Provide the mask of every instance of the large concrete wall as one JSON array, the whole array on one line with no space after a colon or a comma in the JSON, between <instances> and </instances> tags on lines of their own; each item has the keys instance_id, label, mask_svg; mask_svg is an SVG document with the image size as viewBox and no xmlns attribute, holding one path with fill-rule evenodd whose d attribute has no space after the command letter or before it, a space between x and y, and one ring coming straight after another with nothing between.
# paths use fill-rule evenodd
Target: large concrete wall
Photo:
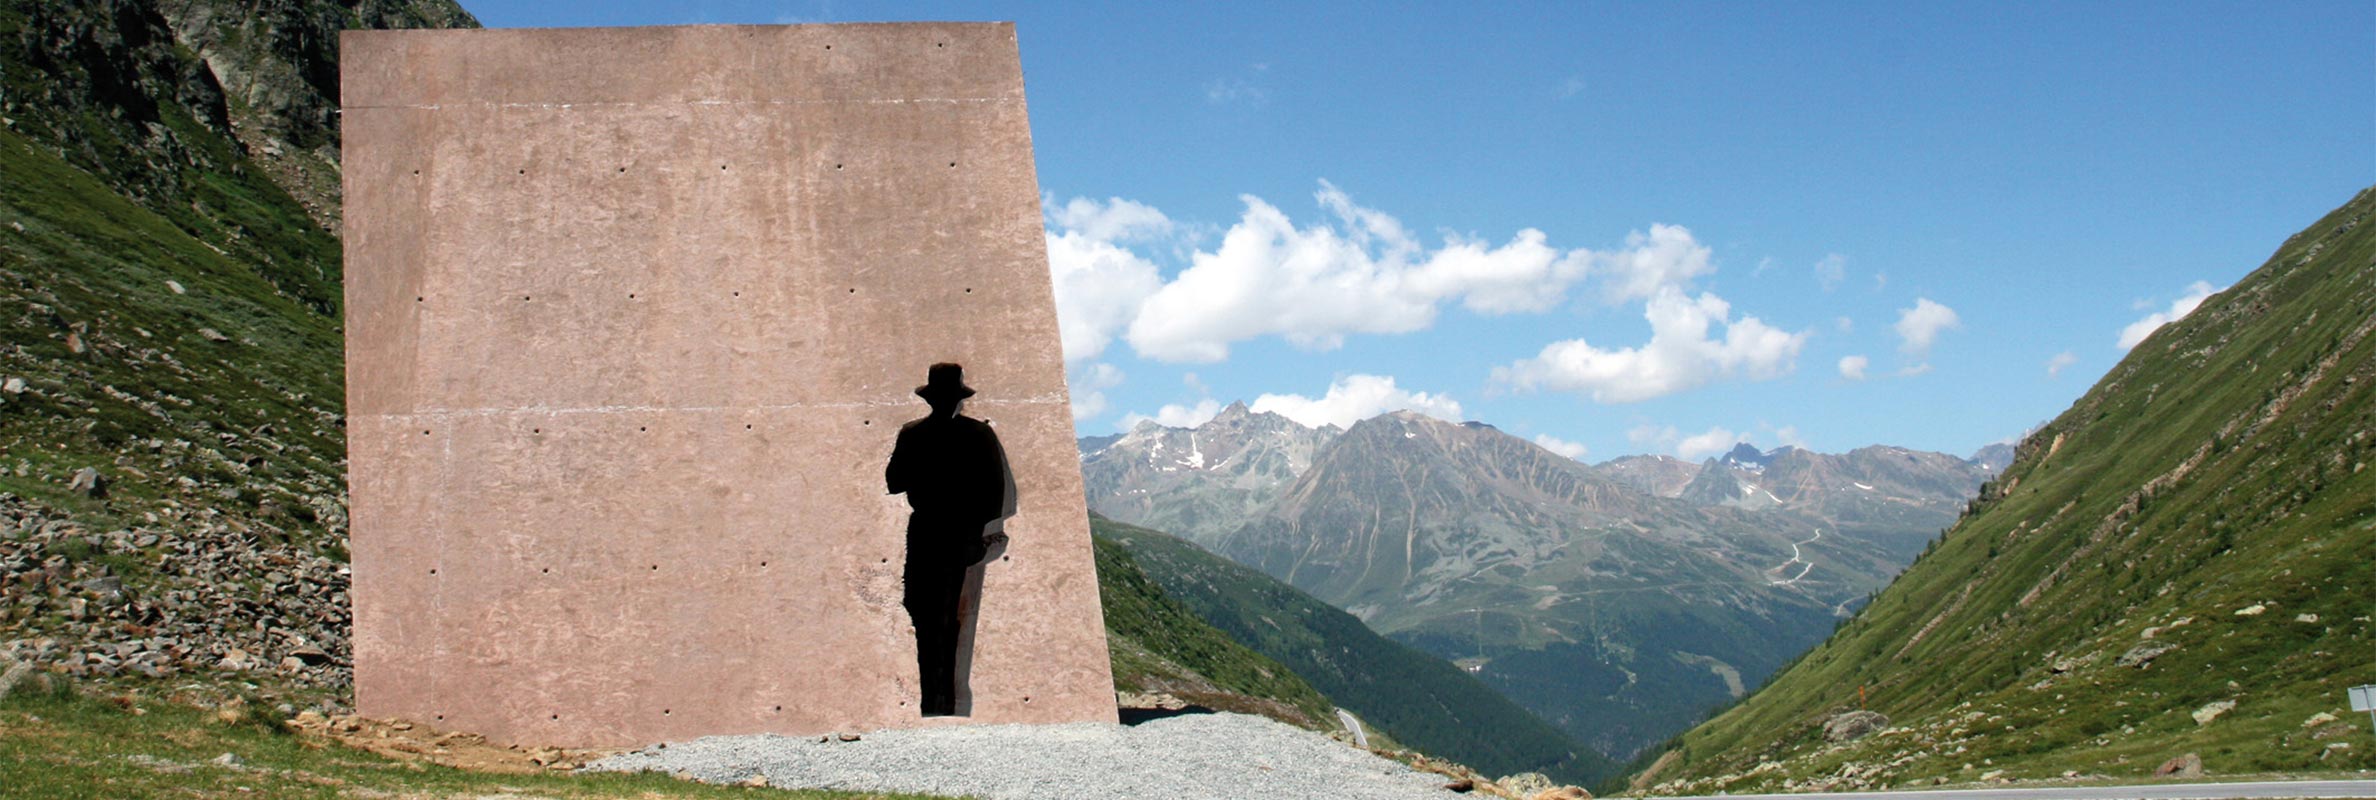
<instances>
[{"instance_id":1,"label":"large concrete wall","mask_svg":"<svg viewBox=\"0 0 2376 800\"><path fill-rule=\"evenodd\" d=\"M1112 721L1115 709L1048 271L1015 33L1008 23L353 32L342 38L348 386L356 687L359 710L517 741L598 747L759 730L798 733L919 724L913 640L900 600L906 502L884 493L884 468L900 424L927 411L912 393L934 361L959 361L978 391L966 413L993 422L1009 455L1019 502L1006 555L985 568L971 682L975 722Z\"/></svg>"}]
</instances>

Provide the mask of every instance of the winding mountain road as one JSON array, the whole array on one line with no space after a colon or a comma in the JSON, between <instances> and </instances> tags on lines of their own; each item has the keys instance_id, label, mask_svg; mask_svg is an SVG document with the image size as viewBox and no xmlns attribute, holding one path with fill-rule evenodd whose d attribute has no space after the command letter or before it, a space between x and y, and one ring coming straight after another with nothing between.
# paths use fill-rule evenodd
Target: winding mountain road
<instances>
[{"instance_id":1,"label":"winding mountain road","mask_svg":"<svg viewBox=\"0 0 2376 800\"><path fill-rule=\"evenodd\" d=\"M2376 780L2322 780L2318 781L2270 781L2112 786L2077 786L2042 788L2002 788L1822 793L1744 794L1675 798L1669 800L1769 800L2271 800L2279 798L2376 798Z\"/></svg>"}]
</instances>

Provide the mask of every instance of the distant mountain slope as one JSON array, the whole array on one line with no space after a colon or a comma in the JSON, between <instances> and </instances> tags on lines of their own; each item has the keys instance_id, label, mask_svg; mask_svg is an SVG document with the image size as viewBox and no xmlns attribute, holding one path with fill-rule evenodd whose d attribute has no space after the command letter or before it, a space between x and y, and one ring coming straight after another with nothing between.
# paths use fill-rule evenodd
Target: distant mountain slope
<instances>
[{"instance_id":1,"label":"distant mountain slope","mask_svg":"<svg viewBox=\"0 0 2376 800\"><path fill-rule=\"evenodd\" d=\"M1308 428L1275 413L1254 413L1242 403L1233 403L1209 421L1192 429L1164 427L1148 420L1115 439L1082 439L1084 481L1091 508L1113 518L1168 531L1197 542L1210 542L1236 528L1307 469L1319 448L1342 431L1334 427Z\"/></svg>"},{"instance_id":2,"label":"distant mountain slope","mask_svg":"<svg viewBox=\"0 0 2376 800\"><path fill-rule=\"evenodd\" d=\"M1881 446L1835 456L1786 447L1767 453L1748 446L1702 464L1638 455L1588 467L1481 423L1454 424L1403 411L1362 421L1346 431L1315 430L1237 405L1193 430L1144 424L1118 439L1082 442L1091 508L1124 520L1162 519L1198 530L1190 539L1352 611L1374 629L1463 665L1512 699L1602 752L1627 755L1684 729L1822 638L1834 622L1910 560L1969 500L1983 473L1958 457Z\"/></svg>"},{"instance_id":3,"label":"distant mountain slope","mask_svg":"<svg viewBox=\"0 0 2376 800\"><path fill-rule=\"evenodd\" d=\"M1646 781L1677 792L1747 791L1819 785L1884 786L1941 778L1972 781L1971 763L2016 779L2069 771L2138 778L2173 756L2196 752L2209 773L2376 767L2362 719L2345 709L2344 688L2376 682L2376 600L2376 470L2376 259L2376 190L2369 190L2289 240L2258 270L2146 339L2066 412L2025 439L2012 463L1943 539L1838 633L1745 702L1688 733ZM1826 744L1821 723L1856 704L1858 686L1893 728L1847 745Z\"/></svg>"},{"instance_id":4,"label":"distant mountain slope","mask_svg":"<svg viewBox=\"0 0 2376 800\"><path fill-rule=\"evenodd\" d=\"M1498 776L1536 770L1568 783L1590 783L1614 773L1614 765L1441 660L1378 636L1353 617L1254 570L1233 563L1165 534L1101 518L1092 518L1095 535L1120 546L1168 594L1241 643L1289 666L1335 701L1408 745Z\"/></svg>"},{"instance_id":5,"label":"distant mountain slope","mask_svg":"<svg viewBox=\"0 0 2376 800\"><path fill-rule=\"evenodd\" d=\"M1331 702L1291 669L1238 643L1206 622L1147 577L1123 545L1103 536L1094 538L1097 575L1116 689L1126 693L1162 693L1217 710L1259 714L1308 728L1327 730L1339 728Z\"/></svg>"}]
</instances>

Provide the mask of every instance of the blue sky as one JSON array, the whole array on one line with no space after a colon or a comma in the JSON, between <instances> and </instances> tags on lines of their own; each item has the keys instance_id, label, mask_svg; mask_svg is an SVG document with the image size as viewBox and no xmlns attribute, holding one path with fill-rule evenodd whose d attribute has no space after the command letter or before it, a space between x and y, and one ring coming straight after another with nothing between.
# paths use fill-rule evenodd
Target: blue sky
<instances>
[{"instance_id":1,"label":"blue sky","mask_svg":"<svg viewBox=\"0 0 2376 800\"><path fill-rule=\"evenodd\" d=\"M2282 240L2376 181L2376 3L1769 4L1309 5L1118 4L576 3L463 0L490 27L997 19L1017 22L1081 433L1106 433L1146 415L1181 421L1238 398L1310 421L1350 419L1399 405L1489 423L1595 461L1637 451L1703 456L1738 439L1836 452L1876 442L1965 454L2057 415L2125 353L2122 342L2262 264Z\"/></svg>"}]
</instances>

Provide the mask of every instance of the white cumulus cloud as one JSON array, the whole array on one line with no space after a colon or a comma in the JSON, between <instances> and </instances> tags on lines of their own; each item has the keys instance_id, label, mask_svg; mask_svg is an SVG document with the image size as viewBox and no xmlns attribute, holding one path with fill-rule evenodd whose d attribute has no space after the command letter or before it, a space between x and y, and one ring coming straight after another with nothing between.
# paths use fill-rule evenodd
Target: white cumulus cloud
<instances>
[{"instance_id":1,"label":"white cumulus cloud","mask_svg":"<svg viewBox=\"0 0 2376 800\"><path fill-rule=\"evenodd\" d=\"M1746 434L1741 434L1719 426L1698 434L1685 437L1675 444L1674 451L1679 458L1691 461L1699 461L1729 451L1736 445L1749 440Z\"/></svg>"},{"instance_id":2,"label":"white cumulus cloud","mask_svg":"<svg viewBox=\"0 0 2376 800\"><path fill-rule=\"evenodd\" d=\"M1458 402L1444 395L1406 390L1397 386L1394 377L1352 373L1333 381L1321 398L1314 398L1293 394L1262 394L1249 406L1252 411L1277 413L1305 426L1316 427L1327 425L1349 427L1355 422L1392 411L1409 410L1454 422L1462 420L1462 409Z\"/></svg>"},{"instance_id":3,"label":"white cumulus cloud","mask_svg":"<svg viewBox=\"0 0 2376 800\"><path fill-rule=\"evenodd\" d=\"M1917 298L1915 306L1901 310L1894 329L1901 341L1900 350L1906 354L1917 359L1926 358L1941 332L1962 327L1959 315L1949 307L1926 298Z\"/></svg>"},{"instance_id":4,"label":"white cumulus cloud","mask_svg":"<svg viewBox=\"0 0 2376 800\"><path fill-rule=\"evenodd\" d=\"M1561 439L1545 434L1538 434L1533 438L1534 443L1552 452L1567 458L1581 461L1588 453L1588 448L1584 444Z\"/></svg>"},{"instance_id":5,"label":"white cumulus cloud","mask_svg":"<svg viewBox=\"0 0 2376 800\"><path fill-rule=\"evenodd\" d=\"M1309 350L1327 350L1340 346L1347 335L1406 333L1431 327L1441 304L1456 300L1475 312L1490 314L1548 311L1563 300L1568 286L1583 277L1592 260L1589 250L1563 252L1547 245L1544 233L1526 228L1499 246L1451 235L1442 247L1430 252L1391 215L1358 206L1338 188L1323 181L1316 200L1334 217L1334 223L1299 227L1281 210L1254 196L1241 197L1247 209L1213 250L1192 253L1189 266L1145 299L1128 324L1126 338L1141 356L1169 362L1216 362L1226 358L1232 343L1273 334Z\"/></svg>"},{"instance_id":6,"label":"white cumulus cloud","mask_svg":"<svg viewBox=\"0 0 2376 800\"><path fill-rule=\"evenodd\" d=\"M1850 355L1840 359L1837 365L1838 372L1841 376L1851 380L1864 380L1870 364L1870 359L1862 355Z\"/></svg>"},{"instance_id":7,"label":"white cumulus cloud","mask_svg":"<svg viewBox=\"0 0 2376 800\"><path fill-rule=\"evenodd\" d=\"M1152 421L1165 427L1191 428L1201 425L1215 417L1224 408L1217 401L1207 398L1192 405L1182 404L1169 404L1162 406L1153 416L1135 412L1124 415L1121 427L1126 430L1136 428L1141 422Z\"/></svg>"},{"instance_id":8,"label":"white cumulus cloud","mask_svg":"<svg viewBox=\"0 0 2376 800\"><path fill-rule=\"evenodd\" d=\"M1537 356L1494 369L1490 376L1494 385L1525 391L1540 389L1575 392L1602 403L1628 403L1664 396L1726 379L1766 380L1790 373L1809 333L1789 333L1749 316L1731 320L1729 303L1710 292L1691 297L1676 287L1660 287L1645 303L1645 317L1651 325L1651 339L1640 347L1599 348L1580 338L1549 343ZM1723 326L1722 337L1712 336L1712 327Z\"/></svg>"},{"instance_id":9,"label":"white cumulus cloud","mask_svg":"<svg viewBox=\"0 0 2376 800\"><path fill-rule=\"evenodd\" d=\"M1697 242L1687 228L1675 225L1654 224L1649 231L1629 233L1624 250L1598 254L1593 260L1593 270L1599 274L1605 296L1612 303L1653 297L1665 290L1689 288L1691 279L1714 271L1711 249Z\"/></svg>"},{"instance_id":10,"label":"white cumulus cloud","mask_svg":"<svg viewBox=\"0 0 2376 800\"><path fill-rule=\"evenodd\" d=\"M1067 362L1082 362L1100 355L1114 336L1137 316L1141 303L1163 286L1158 266L1118 243L1168 233L1173 224L1154 208L1118 198L1103 202L1078 197L1062 206L1044 205L1048 224L1053 226L1045 233L1063 350Z\"/></svg>"},{"instance_id":11,"label":"white cumulus cloud","mask_svg":"<svg viewBox=\"0 0 2376 800\"><path fill-rule=\"evenodd\" d=\"M2160 327L2188 315L2211 295L2224 287L2214 287L2203 281L2196 281L2189 286L2185 295L2173 301L2167 309L2152 313L2123 328L2117 341L2117 347L2122 350L2132 349Z\"/></svg>"},{"instance_id":12,"label":"white cumulus cloud","mask_svg":"<svg viewBox=\"0 0 2376 800\"><path fill-rule=\"evenodd\" d=\"M1103 391L1121 384L1124 378L1124 372L1110 364L1099 362L1068 371L1067 376L1071 398L1072 415L1076 423L1095 417L1105 412L1110 405Z\"/></svg>"},{"instance_id":13,"label":"white cumulus cloud","mask_svg":"<svg viewBox=\"0 0 2376 800\"><path fill-rule=\"evenodd\" d=\"M2045 366L2048 377L2058 377L2059 373L2076 363L2078 359L2074 352L2064 351L2053 356L2048 359Z\"/></svg>"}]
</instances>

